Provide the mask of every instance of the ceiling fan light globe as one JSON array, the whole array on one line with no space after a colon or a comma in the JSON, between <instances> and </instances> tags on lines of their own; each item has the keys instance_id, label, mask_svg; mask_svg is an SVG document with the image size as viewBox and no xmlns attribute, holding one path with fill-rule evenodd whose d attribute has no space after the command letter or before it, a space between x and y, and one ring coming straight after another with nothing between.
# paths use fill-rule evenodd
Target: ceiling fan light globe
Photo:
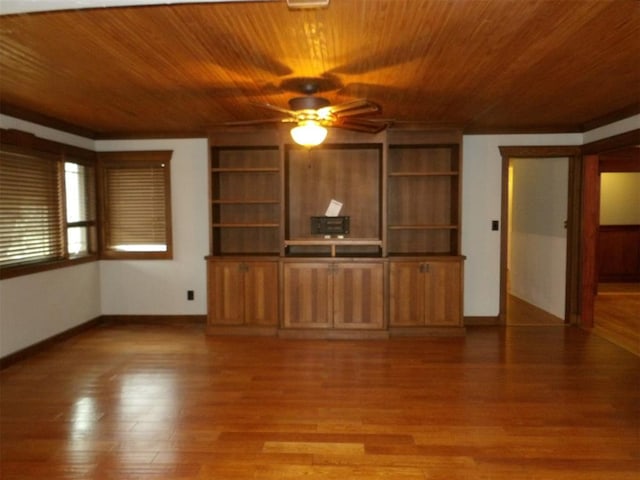
<instances>
[{"instance_id":1,"label":"ceiling fan light globe","mask_svg":"<svg viewBox=\"0 0 640 480\"><path fill-rule=\"evenodd\" d=\"M307 147L311 147L319 145L326 139L327 133L327 129L314 121L304 121L306 122L301 122L295 127L291 129L290 133L293 140L298 144Z\"/></svg>"}]
</instances>

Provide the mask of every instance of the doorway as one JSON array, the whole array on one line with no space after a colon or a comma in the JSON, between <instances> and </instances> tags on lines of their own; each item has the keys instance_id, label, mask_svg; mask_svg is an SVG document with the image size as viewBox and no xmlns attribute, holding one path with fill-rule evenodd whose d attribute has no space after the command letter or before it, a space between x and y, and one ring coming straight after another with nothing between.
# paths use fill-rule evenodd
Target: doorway
<instances>
[{"instance_id":1,"label":"doorway","mask_svg":"<svg viewBox=\"0 0 640 480\"><path fill-rule=\"evenodd\" d=\"M637 314L640 309L640 147L632 146L600 153L597 157L597 167L598 175L595 179L599 195L595 200L593 210L598 212L598 221L595 227L595 265L592 325L595 333L640 356L640 318Z\"/></svg>"},{"instance_id":2,"label":"doorway","mask_svg":"<svg viewBox=\"0 0 640 480\"><path fill-rule=\"evenodd\" d=\"M582 159L580 180L581 188L581 208L579 213L582 226L581 234L582 238L580 257L581 266L579 291L580 311L580 325L586 328L594 328L594 307L598 284L598 236L600 225L600 176L603 167L610 171L635 171L639 168L637 157L638 153L636 149L640 144L640 128L625 133L593 142L582 146ZM621 158L620 151L631 153L630 158ZM611 169L611 161L605 160L614 153L613 169Z\"/></svg>"},{"instance_id":3,"label":"doorway","mask_svg":"<svg viewBox=\"0 0 640 480\"><path fill-rule=\"evenodd\" d=\"M507 224L503 226L507 231L507 300L506 325L563 325L565 318L566 268L567 234L568 176L569 159L565 157L553 158L509 158Z\"/></svg>"},{"instance_id":4,"label":"doorway","mask_svg":"<svg viewBox=\"0 0 640 480\"><path fill-rule=\"evenodd\" d=\"M550 324L561 325L578 322L579 279L580 189L580 146L559 146L555 147L500 147L503 163L502 182L501 249L500 324ZM524 189L518 193L520 186Z\"/></svg>"}]
</instances>

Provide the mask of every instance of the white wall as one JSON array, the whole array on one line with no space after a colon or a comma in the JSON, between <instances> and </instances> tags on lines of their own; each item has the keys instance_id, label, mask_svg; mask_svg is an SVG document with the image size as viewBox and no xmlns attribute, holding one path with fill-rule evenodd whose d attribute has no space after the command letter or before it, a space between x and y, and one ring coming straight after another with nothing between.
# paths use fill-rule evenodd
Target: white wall
<instances>
[{"instance_id":1,"label":"white wall","mask_svg":"<svg viewBox=\"0 0 640 480\"><path fill-rule=\"evenodd\" d=\"M464 314L468 316L496 316L499 312L500 264L500 232L490 230L490 221L501 219L501 195L502 161L499 150L499 146L581 145L640 128L640 114L581 134L511 135L465 135L463 139L462 236L462 253L468 257L465 263L464 294Z\"/></svg>"},{"instance_id":2,"label":"white wall","mask_svg":"<svg viewBox=\"0 0 640 480\"><path fill-rule=\"evenodd\" d=\"M100 316L101 312L99 267L98 262L94 262L0 281L0 358ZM17 129L33 133L40 137L93 150L94 145L92 140L65 133L0 114L0 128L9 129Z\"/></svg>"},{"instance_id":3,"label":"white wall","mask_svg":"<svg viewBox=\"0 0 640 480\"><path fill-rule=\"evenodd\" d=\"M96 141L97 151L160 149L173 149L172 170L172 198L174 245L174 261L101 261L102 304L103 314L206 314L206 277L204 257L208 254L208 170L207 144L205 139L168 140ZM501 218L501 158L498 147L502 145L579 145L583 139L581 134L559 135L482 135L464 136L462 253L468 257L465 263L465 316L495 316L499 313L500 232L491 231L491 220ZM195 289L196 301L186 301L186 289Z\"/></svg>"},{"instance_id":4,"label":"white wall","mask_svg":"<svg viewBox=\"0 0 640 480\"><path fill-rule=\"evenodd\" d=\"M205 315L207 310L206 297L206 264L204 258L209 251L208 212L208 156L206 139L157 140L96 141L96 151L172 150L171 173L173 252L173 260L106 260L100 262L102 313L106 315ZM187 301L187 290L194 290L196 298L192 301Z\"/></svg>"},{"instance_id":5,"label":"white wall","mask_svg":"<svg viewBox=\"0 0 640 480\"><path fill-rule=\"evenodd\" d=\"M626 132L640 128L640 115L636 115L586 132L583 134L583 144L589 143L613 136Z\"/></svg>"},{"instance_id":6,"label":"white wall","mask_svg":"<svg viewBox=\"0 0 640 480\"><path fill-rule=\"evenodd\" d=\"M462 224L462 254L466 255L464 283L464 315L469 316L497 316L499 312L500 284L500 231L491 231L491 221L501 219L501 198L502 160L499 150L499 146L581 145L583 134L548 134L546 135L468 135L463 138Z\"/></svg>"},{"instance_id":7,"label":"white wall","mask_svg":"<svg viewBox=\"0 0 640 480\"><path fill-rule=\"evenodd\" d=\"M98 262L83 264L0 281L0 358L100 316L100 299L99 266Z\"/></svg>"},{"instance_id":8,"label":"white wall","mask_svg":"<svg viewBox=\"0 0 640 480\"><path fill-rule=\"evenodd\" d=\"M64 132L12 117L6 115L0 114L0 128L7 129L14 129L35 134L37 136L49 140L79 147L94 151L94 140Z\"/></svg>"}]
</instances>

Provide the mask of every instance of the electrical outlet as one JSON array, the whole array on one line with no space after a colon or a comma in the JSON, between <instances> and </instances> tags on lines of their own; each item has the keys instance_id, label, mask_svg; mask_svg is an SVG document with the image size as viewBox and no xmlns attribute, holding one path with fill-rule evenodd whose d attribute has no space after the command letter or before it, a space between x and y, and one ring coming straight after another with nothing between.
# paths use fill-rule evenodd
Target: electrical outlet
<instances>
[{"instance_id":1,"label":"electrical outlet","mask_svg":"<svg viewBox=\"0 0 640 480\"><path fill-rule=\"evenodd\" d=\"M187 290L187 300L192 301L190 300L194 300L194 290Z\"/></svg>"}]
</instances>

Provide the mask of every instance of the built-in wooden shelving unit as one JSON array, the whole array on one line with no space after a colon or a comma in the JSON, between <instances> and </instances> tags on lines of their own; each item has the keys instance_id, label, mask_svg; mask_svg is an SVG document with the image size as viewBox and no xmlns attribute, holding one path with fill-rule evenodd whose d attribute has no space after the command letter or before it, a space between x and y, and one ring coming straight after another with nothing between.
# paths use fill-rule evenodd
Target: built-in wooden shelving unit
<instances>
[{"instance_id":1,"label":"built-in wooden shelving unit","mask_svg":"<svg viewBox=\"0 0 640 480\"><path fill-rule=\"evenodd\" d=\"M310 150L292 145L284 134L234 134L233 138L212 134L210 179L211 254L209 258L209 331L217 333L275 333L292 336L323 332L323 336L344 336L345 330L358 337L435 332L456 333L462 332L461 307L462 258L460 254L460 221L461 137L459 132L390 131L375 135L333 133L325 144ZM323 216L331 199L343 203L340 215L349 216L349 231L342 235L323 235L312 233L311 217ZM276 296L277 308L265 298ZM259 312L268 304L270 313Z\"/></svg>"}]
</instances>

